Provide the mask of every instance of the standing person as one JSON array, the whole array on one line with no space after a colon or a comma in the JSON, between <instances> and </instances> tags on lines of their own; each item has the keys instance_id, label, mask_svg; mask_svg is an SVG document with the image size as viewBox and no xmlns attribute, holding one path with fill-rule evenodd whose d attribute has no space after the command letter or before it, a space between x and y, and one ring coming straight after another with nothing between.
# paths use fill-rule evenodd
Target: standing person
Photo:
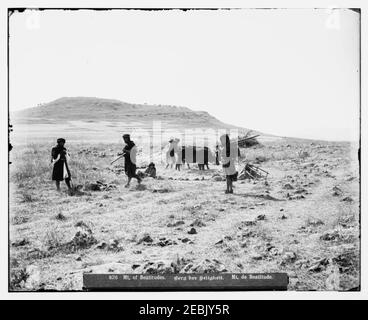
<instances>
[{"instance_id":1,"label":"standing person","mask_svg":"<svg viewBox=\"0 0 368 320\"><path fill-rule=\"evenodd\" d=\"M237 143L230 143L230 139L228 134L225 134L220 137L220 141L222 146L221 155L221 161L225 172L227 185L226 194L233 193L233 187L232 182L237 180L237 172L235 166L235 162L238 152L238 148Z\"/></svg>"},{"instance_id":2,"label":"standing person","mask_svg":"<svg viewBox=\"0 0 368 320\"><path fill-rule=\"evenodd\" d=\"M220 164L219 159L219 146L220 145L216 144L215 155L215 164L218 165Z\"/></svg>"},{"instance_id":3,"label":"standing person","mask_svg":"<svg viewBox=\"0 0 368 320\"><path fill-rule=\"evenodd\" d=\"M141 183L141 179L136 173L136 157L137 149L134 143L130 138L130 134L123 134L123 139L126 145L123 149L123 156L125 161L124 166L125 172L128 177L128 181L125 187L129 187L131 180L133 177L137 179L139 185Z\"/></svg>"},{"instance_id":4,"label":"standing person","mask_svg":"<svg viewBox=\"0 0 368 320\"><path fill-rule=\"evenodd\" d=\"M52 181L56 181L56 185L57 191L60 191L60 181L65 180L67 186L70 191L71 187L71 176L70 171L68 166L68 162L70 158L69 154L64 146L66 142L64 138L58 138L56 146L52 148L51 155L51 164L53 164Z\"/></svg>"},{"instance_id":5,"label":"standing person","mask_svg":"<svg viewBox=\"0 0 368 320\"><path fill-rule=\"evenodd\" d=\"M166 160L167 164L165 169L167 169L170 165L170 168L172 168L176 161L175 156L175 144L176 140L174 138L170 138L169 143L168 149L166 153Z\"/></svg>"},{"instance_id":6,"label":"standing person","mask_svg":"<svg viewBox=\"0 0 368 320\"><path fill-rule=\"evenodd\" d=\"M180 171L182 163L182 149L179 145L180 140L179 138L175 138L174 141L174 154L175 160L174 158L175 164L175 170L176 170Z\"/></svg>"}]
</instances>

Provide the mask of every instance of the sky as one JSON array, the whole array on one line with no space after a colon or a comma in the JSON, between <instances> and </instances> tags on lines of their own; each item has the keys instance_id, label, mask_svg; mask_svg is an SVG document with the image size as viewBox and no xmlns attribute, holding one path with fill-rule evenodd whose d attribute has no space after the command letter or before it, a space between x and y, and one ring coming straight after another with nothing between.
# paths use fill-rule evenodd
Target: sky
<instances>
[{"instance_id":1,"label":"sky","mask_svg":"<svg viewBox=\"0 0 368 320\"><path fill-rule=\"evenodd\" d=\"M276 135L327 140L357 140L359 135L359 14L349 10L281 9L277 10L243 9L237 10L144 11L129 10L92 11L88 10L70 11L56 10L15 12L9 19L10 33L9 49L10 111L16 111L67 96L86 96L116 99L126 102L185 106L195 110L204 110L224 122Z\"/></svg>"}]
</instances>

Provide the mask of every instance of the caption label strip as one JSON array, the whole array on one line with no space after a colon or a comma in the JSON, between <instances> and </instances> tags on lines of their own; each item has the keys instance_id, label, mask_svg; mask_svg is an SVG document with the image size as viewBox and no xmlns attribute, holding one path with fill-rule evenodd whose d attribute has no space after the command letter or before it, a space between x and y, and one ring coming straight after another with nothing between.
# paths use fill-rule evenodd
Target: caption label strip
<instances>
[{"instance_id":1,"label":"caption label strip","mask_svg":"<svg viewBox=\"0 0 368 320\"><path fill-rule=\"evenodd\" d=\"M85 273L83 276L84 289L90 291L110 291L114 290L123 291L141 291L146 290L163 291L172 290L177 291L188 290L192 291L199 290L242 290L246 291L255 290L287 290L288 280L288 275L284 273L227 273L217 274L213 273L203 274L157 274L153 275L147 274L101 274Z\"/></svg>"}]
</instances>

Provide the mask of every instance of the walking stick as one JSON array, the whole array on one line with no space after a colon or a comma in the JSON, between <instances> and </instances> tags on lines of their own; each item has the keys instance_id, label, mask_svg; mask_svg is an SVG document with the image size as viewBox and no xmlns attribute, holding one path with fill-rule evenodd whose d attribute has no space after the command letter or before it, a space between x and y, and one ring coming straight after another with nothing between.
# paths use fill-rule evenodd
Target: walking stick
<instances>
[{"instance_id":1,"label":"walking stick","mask_svg":"<svg viewBox=\"0 0 368 320\"><path fill-rule=\"evenodd\" d=\"M126 154L124 153L118 157L109 164L111 165L120 159Z\"/></svg>"}]
</instances>

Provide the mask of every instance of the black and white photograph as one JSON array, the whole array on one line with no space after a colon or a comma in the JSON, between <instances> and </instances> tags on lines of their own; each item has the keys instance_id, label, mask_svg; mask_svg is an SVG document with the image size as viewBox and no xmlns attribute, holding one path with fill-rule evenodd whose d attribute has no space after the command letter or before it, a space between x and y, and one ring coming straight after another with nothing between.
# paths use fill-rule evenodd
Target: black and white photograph
<instances>
[{"instance_id":1,"label":"black and white photograph","mask_svg":"<svg viewBox=\"0 0 368 320\"><path fill-rule=\"evenodd\" d=\"M8 292L131 291L147 289L155 291L211 290L268 291L361 292L361 9L348 7L258 8L123 8L15 7L8 7L8 171Z\"/></svg>"}]
</instances>

